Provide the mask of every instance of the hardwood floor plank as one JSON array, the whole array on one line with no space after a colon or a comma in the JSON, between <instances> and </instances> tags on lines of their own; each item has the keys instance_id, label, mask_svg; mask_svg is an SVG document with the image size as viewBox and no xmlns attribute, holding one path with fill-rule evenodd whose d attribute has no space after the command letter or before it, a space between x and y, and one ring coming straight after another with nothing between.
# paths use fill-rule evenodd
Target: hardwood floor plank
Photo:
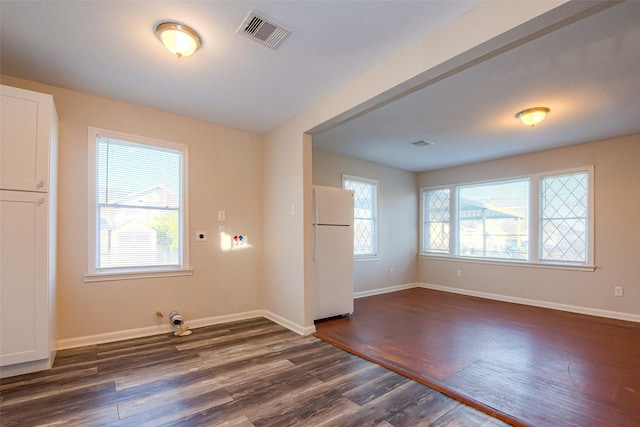
<instances>
[{"instance_id":1,"label":"hardwood floor plank","mask_svg":"<svg viewBox=\"0 0 640 427\"><path fill-rule=\"evenodd\" d=\"M149 417L159 425L166 422L178 419L186 414L217 406L232 401L232 398L215 378L186 387L181 387L179 391L170 390L142 398L134 398L118 404L118 411L120 419L130 424L141 420L145 420Z\"/></svg>"},{"instance_id":2,"label":"hardwood floor plank","mask_svg":"<svg viewBox=\"0 0 640 427\"><path fill-rule=\"evenodd\" d=\"M519 425L552 426L617 426L640 425L640 324L502 302L424 289L416 288L355 300L355 313L347 318L334 319L316 324L317 336L350 352L357 354L432 387L501 419Z\"/></svg>"},{"instance_id":3,"label":"hardwood floor plank","mask_svg":"<svg viewBox=\"0 0 640 427\"><path fill-rule=\"evenodd\" d=\"M247 382L252 380L253 378L263 376L269 373L285 370L289 370L293 366L291 362L285 359L278 359L280 360L271 361L266 363L248 364L241 366L233 370L228 369L222 372L217 372L215 368L212 371L217 379L223 384L228 386L236 384L240 382Z\"/></svg>"},{"instance_id":4,"label":"hardwood floor plank","mask_svg":"<svg viewBox=\"0 0 640 427\"><path fill-rule=\"evenodd\" d=\"M90 377L94 378L97 374L97 367L89 368L60 373L52 373L47 376L34 378L26 375L23 381L17 381L7 384L2 384L3 404L11 404L38 398L54 393L58 393L70 384L75 387L82 378Z\"/></svg>"},{"instance_id":5,"label":"hardwood floor plank","mask_svg":"<svg viewBox=\"0 0 640 427\"><path fill-rule=\"evenodd\" d=\"M345 398L343 398L336 401L333 405L325 407L321 407L310 415L307 419L301 420L305 426L308 425L312 427L321 426L333 426L340 425L344 420L352 417L361 410L360 406Z\"/></svg>"},{"instance_id":6,"label":"hardwood floor plank","mask_svg":"<svg viewBox=\"0 0 640 427\"><path fill-rule=\"evenodd\" d=\"M235 419L224 422L216 425L215 427L252 427L254 426L247 417L243 415Z\"/></svg>"},{"instance_id":7,"label":"hardwood floor plank","mask_svg":"<svg viewBox=\"0 0 640 427\"><path fill-rule=\"evenodd\" d=\"M120 378L115 380L116 391L120 391L128 388L137 386L161 379L171 378L177 375L200 370L205 363L202 359L196 356L192 356L179 359L170 359L172 363L158 363L141 367L134 370L130 370L120 372Z\"/></svg>"},{"instance_id":8,"label":"hardwood floor plank","mask_svg":"<svg viewBox=\"0 0 640 427\"><path fill-rule=\"evenodd\" d=\"M446 384L467 394L482 397L482 401L492 407L503 408L510 414L519 419L527 420L535 417L539 425L554 425L558 419L563 420L563 425L577 427L607 425L621 426L628 425L640 425L640 420L631 413L623 413L609 410L606 416L599 415L605 408L601 402L567 388L562 382L551 378L536 369L515 370L510 367L486 362L477 362L459 373L447 379ZM553 396L553 411L541 411L541 409L549 406L548 396ZM516 390L507 384L519 384Z\"/></svg>"},{"instance_id":9,"label":"hardwood floor plank","mask_svg":"<svg viewBox=\"0 0 640 427\"><path fill-rule=\"evenodd\" d=\"M301 337L265 319L248 320L198 329L184 339L167 334L76 349L62 350L52 370L12 378L0 383L0 425L7 426L77 425L82 426L243 426L344 426L349 425L391 427L410 426L415 420L438 419L443 415L434 402L444 399L452 408L461 405L424 386L330 345L314 337ZM459 412L464 426L480 426L492 418L469 408L470 413Z\"/></svg>"},{"instance_id":10,"label":"hardwood floor plank","mask_svg":"<svg viewBox=\"0 0 640 427\"><path fill-rule=\"evenodd\" d=\"M386 421L393 425L401 425L414 426L431 425L449 411L460 404L456 401L448 398L440 393L428 388L422 387L418 383L411 381L397 390L393 390L383 397L386 406L392 408L385 417ZM381 401L376 401L369 404L381 405Z\"/></svg>"},{"instance_id":11,"label":"hardwood floor plank","mask_svg":"<svg viewBox=\"0 0 640 427\"><path fill-rule=\"evenodd\" d=\"M331 426L340 425L341 420L346 417L350 417L359 410L359 406L345 398L339 398L333 399L333 395L330 400L326 399L321 405L315 404L302 404L297 407L289 408L277 416L273 416L266 420L256 419L251 420L256 427L277 427L285 425L293 425L297 424L311 427L322 426Z\"/></svg>"},{"instance_id":12,"label":"hardwood floor plank","mask_svg":"<svg viewBox=\"0 0 640 427\"><path fill-rule=\"evenodd\" d=\"M482 414L468 406L462 404L458 404L445 413L439 418L430 424L431 427L465 427L470 424L476 425L482 427L495 427L504 425L499 421L492 418L487 419Z\"/></svg>"},{"instance_id":13,"label":"hardwood floor plank","mask_svg":"<svg viewBox=\"0 0 640 427\"><path fill-rule=\"evenodd\" d=\"M202 351L210 347L220 345L226 342L229 344L234 345L238 342L242 342L245 338L255 338L272 333L289 335L289 331L283 331L282 327L276 324L267 324L257 326L253 329L244 330L230 334L212 337L205 339L192 340L189 342L179 343L175 346L179 351L183 351L196 348L200 349Z\"/></svg>"},{"instance_id":14,"label":"hardwood floor plank","mask_svg":"<svg viewBox=\"0 0 640 427\"><path fill-rule=\"evenodd\" d=\"M377 377L368 382L350 390L344 393L345 396L357 404L363 406L370 402L371 402L390 391L400 387L411 381L407 378L391 371L387 371L379 375L376 371Z\"/></svg>"},{"instance_id":15,"label":"hardwood floor plank","mask_svg":"<svg viewBox=\"0 0 640 427\"><path fill-rule=\"evenodd\" d=\"M319 385L319 380L311 376L307 375L305 371L299 368L270 371L267 375L251 378L244 381L239 381L225 386L235 401L242 405L250 405L254 401L259 401L270 398L274 394L289 390L298 390Z\"/></svg>"},{"instance_id":16,"label":"hardwood floor plank","mask_svg":"<svg viewBox=\"0 0 640 427\"><path fill-rule=\"evenodd\" d=\"M109 402L115 393L112 382L93 384L89 386L68 388L56 392L36 393L40 396L30 400L10 403L3 402L1 409L1 419L2 425L21 425L68 424L88 425L101 423L118 419L117 407Z\"/></svg>"},{"instance_id":17,"label":"hardwood floor plank","mask_svg":"<svg viewBox=\"0 0 640 427\"><path fill-rule=\"evenodd\" d=\"M274 352L270 354L255 357L251 359L234 361L214 367L214 371L217 375L221 375L227 371L231 371L239 369L243 369L249 366L259 364L265 364L285 359L295 365L296 363L301 364L307 363L319 358L326 352L331 352L335 355L337 350L341 354L345 353L331 346L324 346L322 341L317 340L316 342L293 348L284 352ZM320 356L315 357L316 353Z\"/></svg>"}]
</instances>

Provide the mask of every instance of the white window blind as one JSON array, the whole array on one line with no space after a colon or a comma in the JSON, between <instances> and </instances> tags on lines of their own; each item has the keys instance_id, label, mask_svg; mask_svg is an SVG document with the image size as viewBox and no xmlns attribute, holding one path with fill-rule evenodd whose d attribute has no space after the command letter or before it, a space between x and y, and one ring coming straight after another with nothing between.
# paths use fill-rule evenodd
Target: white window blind
<instances>
[{"instance_id":1,"label":"white window blind","mask_svg":"<svg viewBox=\"0 0 640 427\"><path fill-rule=\"evenodd\" d=\"M94 245L95 255L93 272L97 274L122 271L145 271L170 268L177 269L183 267L184 257L184 174L183 151L178 144L173 144L178 148L168 147L166 143L140 142L98 133L95 137L95 191L94 198L95 210Z\"/></svg>"}]
</instances>

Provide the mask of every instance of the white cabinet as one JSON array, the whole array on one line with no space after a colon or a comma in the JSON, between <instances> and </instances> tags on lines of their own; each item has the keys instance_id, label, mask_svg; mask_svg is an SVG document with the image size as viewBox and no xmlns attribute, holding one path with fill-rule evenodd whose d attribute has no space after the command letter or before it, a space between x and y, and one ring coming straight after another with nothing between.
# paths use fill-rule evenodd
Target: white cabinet
<instances>
[{"instance_id":1,"label":"white cabinet","mask_svg":"<svg viewBox=\"0 0 640 427\"><path fill-rule=\"evenodd\" d=\"M34 92L6 86L1 86L0 131L0 189L7 189L29 191L48 192L51 184L50 180L52 175L50 157L53 138L57 138L57 117L54 124L51 119L56 115L55 109L51 95Z\"/></svg>"},{"instance_id":2,"label":"white cabinet","mask_svg":"<svg viewBox=\"0 0 640 427\"><path fill-rule=\"evenodd\" d=\"M56 248L56 204L57 116L52 96L0 85L1 103L0 168L0 378L50 368L55 357L57 342L55 326Z\"/></svg>"}]
</instances>

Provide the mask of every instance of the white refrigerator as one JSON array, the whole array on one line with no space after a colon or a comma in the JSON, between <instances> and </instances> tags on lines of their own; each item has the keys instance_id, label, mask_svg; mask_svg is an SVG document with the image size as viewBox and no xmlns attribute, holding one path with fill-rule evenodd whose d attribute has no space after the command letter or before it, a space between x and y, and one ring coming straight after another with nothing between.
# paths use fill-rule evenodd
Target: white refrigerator
<instances>
[{"instance_id":1,"label":"white refrigerator","mask_svg":"<svg viewBox=\"0 0 640 427\"><path fill-rule=\"evenodd\" d=\"M353 259L353 238L354 206L353 191L338 188L321 186L313 186L313 282L314 320L344 315L353 314L353 289L354 285L353 272L354 268Z\"/></svg>"}]
</instances>

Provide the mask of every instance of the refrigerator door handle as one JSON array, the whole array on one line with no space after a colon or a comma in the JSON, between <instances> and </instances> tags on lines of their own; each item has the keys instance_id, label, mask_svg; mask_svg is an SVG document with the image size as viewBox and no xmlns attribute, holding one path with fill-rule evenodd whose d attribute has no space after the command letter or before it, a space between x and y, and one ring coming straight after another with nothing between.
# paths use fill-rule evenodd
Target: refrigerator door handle
<instances>
[{"instance_id":1,"label":"refrigerator door handle","mask_svg":"<svg viewBox=\"0 0 640 427\"><path fill-rule=\"evenodd\" d=\"M315 264L316 260L317 245L318 231L318 225L316 224L313 225L314 230L313 237L313 261Z\"/></svg>"},{"instance_id":2,"label":"refrigerator door handle","mask_svg":"<svg viewBox=\"0 0 640 427\"><path fill-rule=\"evenodd\" d=\"M318 223L317 225L318 211L317 189L314 188L313 191L314 215L313 222L313 247L312 256L313 262L316 262L317 243L318 233Z\"/></svg>"}]
</instances>

